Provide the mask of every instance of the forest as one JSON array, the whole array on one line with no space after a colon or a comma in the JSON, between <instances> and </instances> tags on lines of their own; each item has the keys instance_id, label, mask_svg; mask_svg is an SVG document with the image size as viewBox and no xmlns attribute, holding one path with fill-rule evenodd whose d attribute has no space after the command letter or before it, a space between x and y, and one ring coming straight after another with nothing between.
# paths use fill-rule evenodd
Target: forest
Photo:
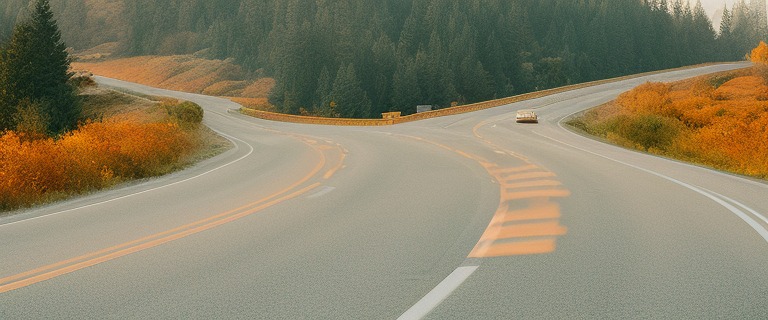
<instances>
[{"instance_id":1,"label":"forest","mask_svg":"<svg viewBox=\"0 0 768 320\"><path fill-rule=\"evenodd\" d=\"M282 112L294 114L305 113L336 117L378 117L381 112L401 111L405 114L414 113L416 105L451 106L502 97L574 83L705 62L742 60L747 52L768 34L764 1L740 1L725 10L721 27L715 30L700 3L680 0L474 0L458 1L432 0L217 0L51 0L65 40L74 50L82 50L107 42L117 42L120 56L194 54L213 59L232 59L254 77L271 77L277 81L269 100ZM22 13L29 0L5 0L0 9L0 41L8 38L13 23Z\"/></svg>"}]
</instances>

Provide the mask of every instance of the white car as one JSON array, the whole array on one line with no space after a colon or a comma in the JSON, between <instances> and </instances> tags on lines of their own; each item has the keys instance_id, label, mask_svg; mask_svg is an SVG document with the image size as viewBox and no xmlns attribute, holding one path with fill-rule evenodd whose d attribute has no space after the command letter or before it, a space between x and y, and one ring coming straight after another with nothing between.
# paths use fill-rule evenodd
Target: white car
<instances>
[{"instance_id":1,"label":"white car","mask_svg":"<svg viewBox=\"0 0 768 320\"><path fill-rule=\"evenodd\" d=\"M516 114L516 122L519 123L538 123L538 118L536 113L532 110L519 110Z\"/></svg>"}]
</instances>

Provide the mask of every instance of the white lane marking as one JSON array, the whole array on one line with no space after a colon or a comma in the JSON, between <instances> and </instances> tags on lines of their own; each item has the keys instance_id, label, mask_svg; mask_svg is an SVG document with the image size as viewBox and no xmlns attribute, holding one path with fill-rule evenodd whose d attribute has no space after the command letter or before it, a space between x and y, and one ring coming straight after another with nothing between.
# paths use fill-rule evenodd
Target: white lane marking
<instances>
[{"instance_id":1,"label":"white lane marking","mask_svg":"<svg viewBox=\"0 0 768 320\"><path fill-rule=\"evenodd\" d=\"M244 141L211 128L215 132L223 136L229 140L234 144L236 149L240 147L232 140L236 140L241 142L250 148L249 152L245 155L233 161L197 175L183 180L142 191L95 203L52 213L16 221L4 224L0 224L0 228L3 227L39 219L73 211L96 206L135 196L183 183L200 177L229 166L251 155L254 151L254 147Z\"/></svg>"},{"instance_id":2,"label":"white lane marking","mask_svg":"<svg viewBox=\"0 0 768 320\"><path fill-rule=\"evenodd\" d=\"M768 189L768 184L763 183L759 182L735 175L731 174L724 173L719 171L700 166L695 165L657 156L656 158L663 161L667 161L679 165L691 168L702 170L706 170L707 172L743 182L755 186L763 188ZM563 130L571 134L588 140L595 141L595 140L575 133L570 130L566 129L563 125L563 121L578 113L585 111L586 110L581 110L569 114L559 120L557 124ZM533 132L543 137L543 135ZM609 144L603 143L610 146L613 146ZM552 139L547 137L545 138Z\"/></svg>"},{"instance_id":3,"label":"white lane marking","mask_svg":"<svg viewBox=\"0 0 768 320\"><path fill-rule=\"evenodd\" d=\"M426 295L397 319L400 320L417 320L423 318L444 300L465 281L468 277L474 273L479 266L464 266L456 269L447 277Z\"/></svg>"},{"instance_id":4,"label":"white lane marking","mask_svg":"<svg viewBox=\"0 0 768 320\"><path fill-rule=\"evenodd\" d=\"M759 223L753 219L747 214L719 197L726 198L725 196L713 192L711 193L700 188L662 174L631 164L575 146L539 133L535 132L535 134L578 150L592 154L636 169L669 181L689 189L704 196L726 208L744 221L762 236L767 243L768 241L768 230ZM737 204L748 211L756 213L755 211L741 204ZM756 215L762 217L759 213Z\"/></svg>"},{"instance_id":5,"label":"white lane marking","mask_svg":"<svg viewBox=\"0 0 768 320\"><path fill-rule=\"evenodd\" d=\"M702 189L706 191L717 195L723 199L734 204L751 213L756 217L768 224L768 218L747 206L733 199L728 197L721 194L716 193L710 190L702 188Z\"/></svg>"},{"instance_id":6,"label":"white lane marking","mask_svg":"<svg viewBox=\"0 0 768 320\"><path fill-rule=\"evenodd\" d=\"M763 237L766 242L768 242L768 230L764 227L758 222L753 219L749 215L735 207L726 201L727 197L716 193L712 194L707 193L702 190L696 190L697 188L693 187L692 190L696 191L706 196L732 212L746 222L756 231ZM753 212L755 211L743 205L743 208Z\"/></svg>"},{"instance_id":7,"label":"white lane marking","mask_svg":"<svg viewBox=\"0 0 768 320\"><path fill-rule=\"evenodd\" d=\"M331 192L336 189L335 187L325 186L324 186L317 192L313 194L306 197L308 199L313 199L318 198L322 196Z\"/></svg>"},{"instance_id":8,"label":"white lane marking","mask_svg":"<svg viewBox=\"0 0 768 320\"><path fill-rule=\"evenodd\" d=\"M754 215L760 218L767 224L768 224L768 218L743 204L727 197L723 196L726 200L730 201L735 204L741 207L750 212Z\"/></svg>"}]
</instances>

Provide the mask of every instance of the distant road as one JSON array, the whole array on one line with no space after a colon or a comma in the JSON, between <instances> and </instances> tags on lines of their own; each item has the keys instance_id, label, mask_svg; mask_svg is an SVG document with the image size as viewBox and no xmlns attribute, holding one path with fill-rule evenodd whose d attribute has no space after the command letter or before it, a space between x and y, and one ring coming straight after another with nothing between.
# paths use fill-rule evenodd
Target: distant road
<instances>
[{"instance_id":1,"label":"distant road","mask_svg":"<svg viewBox=\"0 0 768 320\"><path fill-rule=\"evenodd\" d=\"M483 111L386 127L337 127L290 124L253 119L231 111L239 106L224 99L168 91L102 78L97 82L151 95L172 96L197 102L206 109L205 123L232 141L234 149L181 172L0 219L0 319L52 318L361 319L695 318L768 319L768 184L610 146L563 129L563 118L607 101L645 81L670 81L746 66L729 64L672 72L582 89ZM540 124L516 124L514 118L516 109L538 109Z\"/></svg>"}]
</instances>

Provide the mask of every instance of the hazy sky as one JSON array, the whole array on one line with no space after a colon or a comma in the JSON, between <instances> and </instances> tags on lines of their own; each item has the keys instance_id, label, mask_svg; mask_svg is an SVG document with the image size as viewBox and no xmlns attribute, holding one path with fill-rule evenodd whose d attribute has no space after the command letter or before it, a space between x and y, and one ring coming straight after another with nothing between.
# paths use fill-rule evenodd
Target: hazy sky
<instances>
[{"instance_id":1,"label":"hazy sky","mask_svg":"<svg viewBox=\"0 0 768 320\"><path fill-rule=\"evenodd\" d=\"M735 1L736 0L701 0L701 2L708 14L711 18L716 9L722 9L727 2L729 10ZM691 3L692 8L695 4L695 0L692 0Z\"/></svg>"}]
</instances>

